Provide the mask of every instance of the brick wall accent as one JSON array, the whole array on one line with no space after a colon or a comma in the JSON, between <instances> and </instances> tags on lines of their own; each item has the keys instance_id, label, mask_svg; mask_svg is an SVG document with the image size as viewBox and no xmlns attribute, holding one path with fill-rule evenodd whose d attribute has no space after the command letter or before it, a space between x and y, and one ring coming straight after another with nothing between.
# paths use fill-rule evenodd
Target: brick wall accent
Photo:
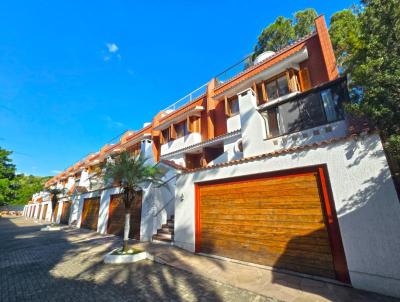
<instances>
[{"instance_id":1,"label":"brick wall accent","mask_svg":"<svg viewBox=\"0 0 400 302\"><path fill-rule=\"evenodd\" d=\"M325 66L328 78L329 81L337 78L339 76L335 57L327 26L326 25L325 19L323 15L320 16L315 19L315 25L319 40L324 61L325 61Z\"/></svg>"}]
</instances>

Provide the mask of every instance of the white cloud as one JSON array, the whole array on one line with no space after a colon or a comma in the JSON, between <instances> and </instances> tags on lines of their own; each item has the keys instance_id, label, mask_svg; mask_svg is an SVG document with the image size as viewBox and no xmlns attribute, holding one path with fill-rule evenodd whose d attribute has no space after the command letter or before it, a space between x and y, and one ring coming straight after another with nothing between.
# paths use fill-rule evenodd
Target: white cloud
<instances>
[{"instance_id":1,"label":"white cloud","mask_svg":"<svg viewBox=\"0 0 400 302\"><path fill-rule=\"evenodd\" d=\"M105 119L106 120L109 127L112 128L120 128L124 126L125 125L121 122L113 120L110 116L106 116Z\"/></svg>"},{"instance_id":2,"label":"white cloud","mask_svg":"<svg viewBox=\"0 0 400 302\"><path fill-rule=\"evenodd\" d=\"M119 50L118 46L114 43L107 43L106 45L107 47L109 52L111 53L115 53Z\"/></svg>"},{"instance_id":3,"label":"white cloud","mask_svg":"<svg viewBox=\"0 0 400 302\"><path fill-rule=\"evenodd\" d=\"M51 173L56 174L58 174L64 171L59 170L51 170Z\"/></svg>"}]
</instances>

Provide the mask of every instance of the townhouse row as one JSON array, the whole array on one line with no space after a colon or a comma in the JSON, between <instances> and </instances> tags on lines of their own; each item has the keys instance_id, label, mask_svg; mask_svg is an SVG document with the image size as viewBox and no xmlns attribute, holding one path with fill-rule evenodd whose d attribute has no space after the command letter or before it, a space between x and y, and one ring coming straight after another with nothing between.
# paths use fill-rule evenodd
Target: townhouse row
<instances>
[{"instance_id":1,"label":"townhouse row","mask_svg":"<svg viewBox=\"0 0 400 302\"><path fill-rule=\"evenodd\" d=\"M324 19L322 15L315 20L315 31L276 52L267 51L256 58L252 65L237 65L214 78L208 83L159 113L139 131L127 131L117 143L106 145L48 181L46 188L63 188L68 192L60 195L55 217L56 221L105 233L122 234L124 221L120 187L106 187L102 179L102 168L109 157L125 149L134 155L143 154L154 164L162 165L168 172L165 176L166 185L159 188L145 183L132 209L131 238L144 241L152 240L163 241L193 252L253 263L344 283L363 289L400 297L400 262L396 260L400 252L400 205L379 135L365 122L349 117L344 110L344 105L348 100L346 77L339 76L332 47ZM24 216L51 220L51 205L49 193L41 192L25 207Z\"/></svg>"}]
</instances>

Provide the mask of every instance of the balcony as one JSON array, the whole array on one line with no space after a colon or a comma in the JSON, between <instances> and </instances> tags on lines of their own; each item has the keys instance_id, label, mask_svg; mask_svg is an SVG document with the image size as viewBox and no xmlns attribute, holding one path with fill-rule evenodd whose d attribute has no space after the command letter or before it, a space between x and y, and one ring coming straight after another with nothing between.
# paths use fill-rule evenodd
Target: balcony
<instances>
[{"instance_id":1,"label":"balcony","mask_svg":"<svg viewBox=\"0 0 400 302\"><path fill-rule=\"evenodd\" d=\"M200 143L202 141L201 134L197 132L192 132L194 133L189 133L186 135L170 141L166 142L165 144L161 145L161 156L167 155L168 154L190 146L196 144Z\"/></svg>"},{"instance_id":2,"label":"balcony","mask_svg":"<svg viewBox=\"0 0 400 302\"><path fill-rule=\"evenodd\" d=\"M344 119L344 113L343 104L348 100L347 85L344 78L341 78L292 97L283 99L278 102L275 101L270 104L265 104L259 107L261 115L264 117L266 125L267 139L270 139L313 128L336 122Z\"/></svg>"},{"instance_id":3,"label":"balcony","mask_svg":"<svg viewBox=\"0 0 400 302\"><path fill-rule=\"evenodd\" d=\"M250 89L240 95L240 99L241 105L240 112L242 120L242 129L243 151L244 157L250 157L259 155L284 149L288 149L308 144L312 144L318 142L335 138L347 136L347 123L345 119L344 107L344 103L348 101L348 96L346 78L339 78L339 79L329 82L301 93L297 93L286 98L280 98L270 102L257 106L254 90Z\"/></svg>"},{"instance_id":4,"label":"balcony","mask_svg":"<svg viewBox=\"0 0 400 302\"><path fill-rule=\"evenodd\" d=\"M164 114L163 118L171 114L177 110L192 102L193 101L197 100L206 95L207 87L208 83L206 83L191 92L178 100L171 105L161 111L165 113Z\"/></svg>"}]
</instances>

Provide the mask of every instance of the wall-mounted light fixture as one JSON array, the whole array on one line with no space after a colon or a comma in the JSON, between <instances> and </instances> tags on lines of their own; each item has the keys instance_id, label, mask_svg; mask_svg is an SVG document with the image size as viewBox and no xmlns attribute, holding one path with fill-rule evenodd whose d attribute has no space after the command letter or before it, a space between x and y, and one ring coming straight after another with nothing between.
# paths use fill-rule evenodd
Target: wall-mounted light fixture
<instances>
[{"instance_id":1,"label":"wall-mounted light fixture","mask_svg":"<svg viewBox=\"0 0 400 302\"><path fill-rule=\"evenodd\" d=\"M183 202L184 200L184 194L182 193L180 197L180 201Z\"/></svg>"}]
</instances>

